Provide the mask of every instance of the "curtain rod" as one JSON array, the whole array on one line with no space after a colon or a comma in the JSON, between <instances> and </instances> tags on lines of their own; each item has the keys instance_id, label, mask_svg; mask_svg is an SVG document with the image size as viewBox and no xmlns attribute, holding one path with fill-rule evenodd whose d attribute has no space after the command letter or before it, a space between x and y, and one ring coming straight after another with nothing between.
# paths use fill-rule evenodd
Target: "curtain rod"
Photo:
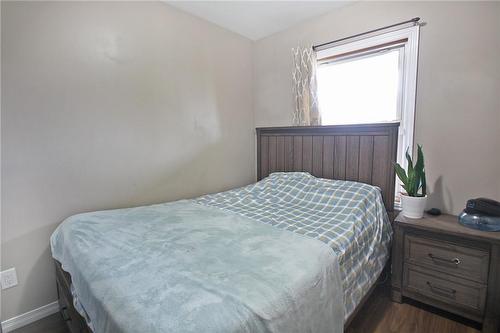
<instances>
[{"instance_id":1,"label":"curtain rod","mask_svg":"<svg viewBox=\"0 0 500 333\"><path fill-rule=\"evenodd\" d=\"M318 48L322 47L342 41L349 39L358 37L376 32L394 27L405 24L412 23L418 24L418 21L421 19L418 17L416 17L409 20L395 24L372 30L354 35L347 37L324 43L312 46L313 50L315 50Z\"/></svg>"}]
</instances>

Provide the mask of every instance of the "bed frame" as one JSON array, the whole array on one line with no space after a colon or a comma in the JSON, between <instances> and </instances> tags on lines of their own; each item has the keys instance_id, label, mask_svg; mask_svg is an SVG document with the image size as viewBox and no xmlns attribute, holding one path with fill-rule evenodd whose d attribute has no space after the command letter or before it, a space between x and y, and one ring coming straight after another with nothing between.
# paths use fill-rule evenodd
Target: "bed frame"
<instances>
[{"instance_id":1,"label":"bed frame","mask_svg":"<svg viewBox=\"0 0 500 333\"><path fill-rule=\"evenodd\" d=\"M304 127L279 127L257 128L257 175L258 181L275 171L306 171L315 176L330 179L352 180L371 184L380 187L387 211L391 213L394 207L395 174L392 166L396 159L398 132L399 123L382 123L380 124ZM59 262L55 261L58 297L61 315L66 322L71 333L91 333L84 319L74 308L72 295L70 291L71 281L70 275L63 270ZM345 323L344 327L347 327L374 290L374 285Z\"/></svg>"}]
</instances>

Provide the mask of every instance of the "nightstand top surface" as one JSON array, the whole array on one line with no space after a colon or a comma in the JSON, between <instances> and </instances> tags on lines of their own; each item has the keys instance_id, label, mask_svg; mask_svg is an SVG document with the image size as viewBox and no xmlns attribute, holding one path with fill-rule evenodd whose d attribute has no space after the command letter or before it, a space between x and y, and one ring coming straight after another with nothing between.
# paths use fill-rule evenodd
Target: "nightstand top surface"
<instances>
[{"instance_id":1,"label":"nightstand top surface","mask_svg":"<svg viewBox=\"0 0 500 333\"><path fill-rule=\"evenodd\" d=\"M465 227L458 222L458 217L453 215L443 214L439 216L433 216L426 214L420 219L413 219L405 217L401 213L395 218L395 223L404 226L446 234L491 242L500 243L500 232L494 232L482 231Z\"/></svg>"}]
</instances>

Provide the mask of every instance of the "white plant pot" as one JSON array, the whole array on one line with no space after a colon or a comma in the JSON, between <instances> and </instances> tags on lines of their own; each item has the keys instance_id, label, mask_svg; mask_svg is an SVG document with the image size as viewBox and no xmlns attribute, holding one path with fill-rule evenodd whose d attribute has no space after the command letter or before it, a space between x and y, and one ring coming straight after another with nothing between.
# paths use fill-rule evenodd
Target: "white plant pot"
<instances>
[{"instance_id":1,"label":"white plant pot","mask_svg":"<svg viewBox=\"0 0 500 333\"><path fill-rule=\"evenodd\" d=\"M405 217L417 219L418 218L422 218L424 213L425 207L426 207L427 195L423 197L412 197L407 195L401 194L402 206L402 213Z\"/></svg>"}]
</instances>

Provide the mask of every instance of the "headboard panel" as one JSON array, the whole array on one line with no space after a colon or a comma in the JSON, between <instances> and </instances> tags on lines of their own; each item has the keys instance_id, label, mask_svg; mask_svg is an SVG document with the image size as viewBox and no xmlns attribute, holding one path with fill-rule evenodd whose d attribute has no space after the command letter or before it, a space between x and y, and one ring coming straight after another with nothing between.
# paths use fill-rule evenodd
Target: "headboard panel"
<instances>
[{"instance_id":1,"label":"headboard panel","mask_svg":"<svg viewBox=\"0 0 500 333\"><path fill-rule=\"evenodd\" d=\"M279 127L257 128L257 175L259 180L276 171L306 171L315 176L324 178L357 181L375 185L381 188L384 202L388 211L392 211L394 202L395 178L393 164L396 160L399 122L388 123L353 125L319 126L297 127Z\"/></svg>"}]
</instances>

